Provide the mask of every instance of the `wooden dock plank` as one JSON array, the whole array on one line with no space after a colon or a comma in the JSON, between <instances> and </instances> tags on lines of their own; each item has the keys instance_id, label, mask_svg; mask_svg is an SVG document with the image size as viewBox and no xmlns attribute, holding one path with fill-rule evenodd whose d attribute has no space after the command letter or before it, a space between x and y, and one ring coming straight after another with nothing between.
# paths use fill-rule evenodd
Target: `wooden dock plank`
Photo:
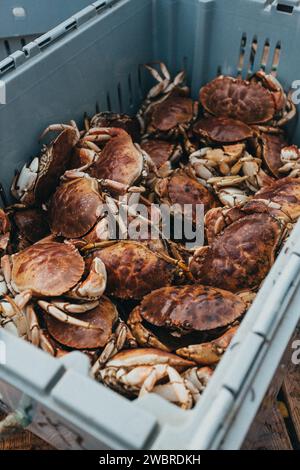
<instances>
[{"instance_id":1,"label":"wooden dock plank","mask_svg":"<svg viewBox=\"0 0 300 470\"><path fill-rule=\"evenodd\" d=\"M283 392L290 417L293 423L294 429L296 433L298 440L300 444L300 365L293 365L291 362L287 376L284 380L283 387Z\"/></svg>"},{"instance_id":2,"label":"wooden dock plank","mask_svg":"<svg viewBox=\"0 0 300 470\"><path fill-rule=\"evenodd\" d=\"M23 431L16 434L7 439L3 442L0 441L0 451L9 450L49 450L53 449L51 446L33 434L28 431ZM0 413L0 419L4 419L4 415Z\"/></svg>"},{"instance_id":3,"label":"wooden dock plank","mask_svg":"<svg viewBox=\"0 0 300 470\"><path fill-rule=\"evenodd\" d=\"M259 412L251 428L247 438L241 449L248 450L292 450L293 448L288 434L286 428L283 417L282 417L275 402L266 418L265 412L260 416Z\"/></svg>"}]
</instances>

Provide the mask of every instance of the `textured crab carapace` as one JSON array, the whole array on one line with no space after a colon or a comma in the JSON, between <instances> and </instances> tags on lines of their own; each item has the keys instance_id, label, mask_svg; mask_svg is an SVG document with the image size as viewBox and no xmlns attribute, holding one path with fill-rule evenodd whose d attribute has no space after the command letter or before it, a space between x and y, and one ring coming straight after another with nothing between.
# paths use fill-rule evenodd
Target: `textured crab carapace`
<instances>
[{"instance_id":1,"label":"textured crab carapace","mask_svg":"<svg viewBox=\"0 0 300 470\"><path fill-rule=\"evenodd\" d=\"M226 327L242 316L246 309L246 304L236 295L232 293L218 288L200 285L195 285L175 286L165 287L153 291L143 298L142 302L136 309L143 319L150 324L159 327L163 327L179 336L194 332L207 332Z\"/></svg>"},{"instance_id":2,"label":"textured crab carapace","mask_svg":"<svg viewBox=\"0 0 300 470\"><path fill-rule=\"evenodd\" d=\"M252 137L254 132L248 125L241 121L227 117L219 117L209 116L201 119L195 123L192 129L192 134L196 137L201 139L208 143L234 143L243 141Z\"/></svg>"},{"instance_id":3,"label":"textured crab carapace","mask_svg":"<svg viewBox=\"0 0 300 470\"><path fill-rule=\"evenodd\" d=\"M219 76L200 89L200 102L206 111L215 116L233 118L249 124L262 123L270 121L276 113L275 101L271 92L266 88L258 83L248 81L228 76Z\"/></svg>"},{"instance_id":4,"label":"textured crab carapace","mask_svg":"<svg viewBox=\"0 0 300 470\"><path fill-rule=\"evenodd\" d=\"M114 128L95 128L90 130L83 140L96 142L109 138L97 161L89 168L89 174L94 177L100 179L110 179L129 186L133 185L142 175L144 164L144 153L133 143L132 139L128 133L122 129Z\"/></svg>"},{"instance_id":5,"label":"textured crab carapace","mask_svg":"<svg viewBox=\"0 0 300 470\"><path fill-rule=\"evenodd\" d=\"M171 206L174 205L178 205L183 209L185 204L189 204L192 205L192 217L194 224L196 221L196 206L203 204L205 212L216 205L216 201L212 193L195 178L190 175L182 169L176 170L168 177L158 180L155 186L155 191L161 202L166 203Z\"/></svg>"},{"instance_id":6,"label":"textured crab carapace","mask_svg":"<svg viewBox=\"0 0 300 470\"><path fill-rule=\"evenodd\" d=\"M62 131L55 140L52 141L50 145L46 146L39 157L36 159L36 165L33 161L30 167L24 166L19 175L17 175L12 186L12 195L27 205L46 202L57 186L60 178L68 167L74 147L79 140L78 129L72 126L66 126L62 125ZM35 166L38 168L30 168Z\"/></svg>"},{"instance_id":7,"label":"textured crab carapace","mask_svg":"<svg viewBox=\"0 0 300 470\"><path fill-rule=\"evenodd\" d=\"M18 293L29 289L35 296L60 296L76 285L83 275L85 266L84 261L76 248L72 245L53 241L43 241L35 244L16 254L12 255L12 261L11 280L12 286Z\"/></svg>"},{"instance_id":8,"label":"textured crab carapace","mask_svg":"<svg viewBox=\"0 0 300 470\"><path fill-rule=\"evenodd\" d=\"M61 183L52 197L49 209L49 218L51 230L54 234L69 238L74 238L81 237L91 230L99 218L103 210L104 200L99 190L98 183L95 178L83 177L78 177L67 180Z\"/></svg>"},{"instance_id":9,"label":"textured crab carapace","mask_svg":"<svg viewBox=\"0 0 300 470\"><path fill-rule=\"evenodd\" d=\"M149 292L159 287L171 284L174 276L175 270L174 265L165 260L162 254L152 251L143 243L137 242L133 241L120 241L111 245L95 251L91 253L90 258L99 257L105 265L107 273L107 293L122 299L139 299Z\"/></svg>"},{"instance_id":10,"label":"textured crab carapace","mask_svg":"<svg viewBox=\"0 0 300 470\"><path fill-rule=\"evenodd\" d=\"M93 116L90 122L90 128L101 127L109 127L120 128L126 131L131 137L134 142L140 142L140 127L138 119L135 117L130 116L126 114L119 114L111 112L102 112Z\"/></svg>"},{"instance_id":11,"label":"textured crab carapace","mask_svg":"<svg viewBox=\"0 0 300 470\"><path fill-rule=\"evenodd\" d=\"M282 167L281 152L282 149L287 146L287 142L285 138L283 133L279 132L277 133L261 133L260 137L262 148L261 155L265 166L268 171L272 175L277 178L281 177L283 175L278 171Z\"/></svg>"},{"instance_id":12,"label":"textured crab carapace","mask_svg":"<svg viewBox=\"0 0 300 470\"><path fill-rule=\"evenodd\" d=\"M274 263L275 255L280 243L282 234L282 227L279 221L267 213L245 213L236 209L237 215L236 220L225 227L223 231L216 235L209 246L202 247L197 250L191 259L190 266L191 271L197 281L203 284L215 286L235 292L257 288L261 283Z\"/></svg>"}]
</instances>

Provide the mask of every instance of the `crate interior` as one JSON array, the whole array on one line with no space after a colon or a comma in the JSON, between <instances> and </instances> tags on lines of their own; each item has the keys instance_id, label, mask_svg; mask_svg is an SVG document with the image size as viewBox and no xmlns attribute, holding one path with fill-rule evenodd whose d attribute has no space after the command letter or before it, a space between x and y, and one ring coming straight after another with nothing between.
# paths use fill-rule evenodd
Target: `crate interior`
<instances>
[{"instance_id":1,"label":"crate interior","mask_svg":"<svg viewBox=\"0 0 300 470\"><path fill-rule=\"evenodd\" d=\"M141 64L159 60L165 62L173 74L184 67L193 96L197 97L200 86L220 73L246 76L262 66L268 72L275 72L287 90L298 77L300 60L297 48L297 33L300 39L299 6L286 10L270 0L118 0L113 2L97 1L87 14L77 14L77 22L65 26L65 32L58 40L50 33L43 37L38 46L26 45L14 68L7 62L0 63L0 79L6 82L6 105L0 105L0 166L1 182L7 190L16 168L39 152L40 146L38 138L42 130L51 123L64 122L74 119L78 122L82 121L84 113L91 115L100 110L134 113L152 82ZM300 133L295 123L292 130L294 141L300 145Z\"/></svg>"}]
</instances>

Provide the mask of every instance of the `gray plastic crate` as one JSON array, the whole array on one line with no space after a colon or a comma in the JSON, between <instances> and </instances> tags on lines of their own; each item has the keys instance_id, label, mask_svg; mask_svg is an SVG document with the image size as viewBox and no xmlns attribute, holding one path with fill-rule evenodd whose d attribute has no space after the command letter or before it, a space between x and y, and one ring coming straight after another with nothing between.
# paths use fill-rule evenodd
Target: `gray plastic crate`
<instances>
[{"instance_id":1,"label":"gray plastic crate","mask_svg":"<svg viewBox=\"0 0 300 470\"><path fill-rule=\"evenodd\" d=\"M5 58L15 51L20 49L40 35L46 32L84 7L91 3L89 0L0 0L0 60Z\"/></svg>"},{"instance_id":2,"label":"gray plastic crate","mask_svg":"<svg viewBox=\"0 0 300 470\"><path fill-rule=\"evenodd\" d=\"M246 75L262 65L267 71L278 69L278 77L288 89L300 72L298 45L300 38L300 10L298 1L228 0L119 0L94 3L0 63L0 96L7 104L0 106L0 180L7 189L15 170L39 151L38 136L49 123L81 120L85 111L91 116L96 109L135 112L151 82L140 64L156 60L163 60L173 73L185 66L192 92L196 98L200 86L220 73ZM276 370L300 317L300 291L298 287L300 275L300 227L298 223L268 276L199 403L193 410L183 411L153 394L131 402L90 379L88 373L87 358L75 351L62 360L54 359L27 343L0 330L0 339L6 343L6 364L0 367L0 398L5 406L27 410L29 428L59 448L178 449L239 448ZM300 144L299 122L292 131L294 140Z\"/></svg>"}]
</instances>

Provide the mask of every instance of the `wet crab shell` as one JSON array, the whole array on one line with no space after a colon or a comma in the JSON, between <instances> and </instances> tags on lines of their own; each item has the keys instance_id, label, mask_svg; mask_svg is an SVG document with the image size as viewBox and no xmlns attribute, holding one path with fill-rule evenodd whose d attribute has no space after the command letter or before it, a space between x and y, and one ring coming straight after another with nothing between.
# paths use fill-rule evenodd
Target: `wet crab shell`
<instances>
[{"instance_id":1,"label":"wet crab shell","mask_svg":"<svg viewBox=\"0 0 300 470\"><path fill-rule=\"evenodd\" d=\"M187 96L187 92L184 90L176 87L166 98L149 107L149 111L145 113L145 116L147 124L146 134L159 133L167 133L179 126L186 126L193 120L195 112L194 110L195 104L193 100Z\"/></svg>"},{"instance_id":2,"label":"wet crab shell","mask_svg":"<svg viewBox=\"0 0 300 470\"><path fill-rule=\"evenodd\" d=\"M268 211L275 215L285 215L292 221L296 221L300 215L300 179L287 177L279 180L275 181L270 185L263 188L254 195L253 200L253 204L258 200L270 201L273 203L278 204L278 208L274 207L268 208ZM248 202L245 208L251 207L252 201Z\"/></svg>"},{"instance_id":3,"label":"wet crab shell","mask_svg":"<svg viewBox=\"0 0 300 470\"><path fill-rule=\"evenodd\" d=\"M281 154L281 150L288 145L283 133L262 133L260 138L262 145L262 158L265 165L267 169L271 174L277 178L283 177L279 170L282 166Z\"/></svg>"},{"instance_id":4,"label":"wet crab shell","mask_svg":"<svg viewBox=\"0 0 300 470\"><path fill-rule=\"evenodd\" d=\"M69 129L64 130L42 154L39 159L38 175L34 190L33 192L28 194L29 200L24 200L25 203L43 202L47 201L59 183L59 179L68 167L72 152L73 149L78 140L76 128L75 130Z\"/></svg>"},{"instance_id":5,"label":"wet crab shell","mask_svg":"<svg viewBox=\"0 0 300 470\"><path fill-rule=\"evenodd\" d=\"M52 197L49 209L49 220L52 233L68 238L77 238L83 236L93 228L100 216L103 210L104 200L98 190L98 182L92 178L78 177L64 182L60 185Z\"/></svg>"},{"instance_id":6,"label":"wet crab shell","mask_svg":"<svg viewBox=\"0 0 300 470\"><path fill-rule=\"evenodd\" d=\"M227 226L213 241L210 246L203 247L196 251L190 262L190 269L196 280L202 284L216 286L234 292L257 288L268 273L274 262L275 254L281 240L282 230L282 226L278 220L266 213L255 213L244 216Z\"/></svg>"},{"instance_id":7,"label":"wet crab shell","mask_svg":"<svg viewBox=\"0 0 300 470\"><path fill-rule=\"evenodd\" d=\"M254 132L248 125L241 121L234 119L227 118L221 117L205 117L195 123L192 130L193 135L199 138L202 138L210 142L223 143L231 143L240 142L244 140L248 139L252 137Z\"/></svg>"},{"instance_id":8,"label":"wet crab shell","mask_svg":"<svg viewBox=\"0 0 300 470\"><path fill-rule=\"evenodd\" d=\"M276 113L276 108L274 98L269 90L260 85L260 84L228 76L219 76L200 89L200 101L205 110L214 116L223 117L227 117L239 120L248 124L263 123L270 121Z\"/></svg>"},{"instance_id":9,"label":"wet crab shell","mask_svg":"<svg viewBox=\"0 0 300 470\"><path fill-rule=\"evenodd\" d=\"M75 247L71 245L52 241L46 241L39 242L12 256L12 285L18 293L29 289L34 296L60 296L69 290L78 283L84 273L85 265L83 259Z\"/></svg>"},{"instance_id":10,"label":"wet crab shell","mask_svg":"<svg viewBox=\"0 0 300 470\"><path fill-rule=\"evenodd\" d=\"M134 142L140 142L140 127L138 119L135 117L130 116L126 114L120 114L109 112L102 112L94 115L90 122L90 128L97 127L112 127L124 129L132 138Z\"/></svg>"},{"instance_id":11,"label":"wet crab shell","mask_svg":"<svg viewBox=\"0 0 300 470\"><path fill-rule=\"evenodd\" d=\"M104 262L107 273L107 287L106 292L118 298L125 299L139 299L149 292L161 286L170 285L174 275L174 266L165 261L152 251L144 244L137 242L132 241L128 242L119 242L103 249L94 251L90 258L98 257Z\"/></svg>"},{"instance_id":12,"label":"wet crab shell","mask_svg":"<svg viewBox=\"0 0 300 470\"><path fill-rule=\"evenodd\" d=\"M141 143L141 147L151 158L154 164L155 164L158 170L161 167L166 163L171 160L174 155L174 152L176 152L176 145L173 143L165 140L157 139L147 139ZM179 153L178 158L181 157Z\"/></svg>"},{"instance_id":13,"label":"wet crab shell","mask_svg":"<svg viewBox=\"0 0 300 470\"><path fill-rule=\"evenodd\" d=\"M193 177L181 169L174 171L169 177L158 180L155 190L162 202L166 201L171 205L177 204L182 207L186 204L192 204L192 216L193 222L196 222L196 205L204 204L204 213L217 204L213 194L204 186Z\"/></svg>"},{"instance_id":14,"label":"wet crab shell","mask_svg":"<svg viewBox=\"0 0 300 470\"><path fill-rule=\"evenodd\" d=\"M226 327L242 316L246 309L246 304L236 295L232 293L218 288L199 285L188 285L184 286L175 286L162 288L152 292L144 297L140 305L136 308L143 319L155 326L177 331L181 334L187 334L193 332L207 332Z\"/></svg>"},{"instance_id":15,"label":"wet crab shell","mask_svg":"<svg viewBox=\"0 0 300 470\"><path fill-rule=\"evenodd\" d=\"M46 322L48 331L55 340L64 346L76 349L92 349L104 347L112 333L112 329L118 317L118 314L115 306L107 297L102 297L99 300L99 305L95 308L83 314L69 314L71 317L81 319L99 328L100 329L90 329L67 323L63 324L52 316L46 314Z\"/></svg>"},{"instance_id":16,"label":"wet crab shell","mask_svg":"<svg viewBox=\"0 0 300 470\"><path fill-rule=\"evenodd\" d=\"M141 176L143 169L143 155L134 144L130 136L124 130L122 133L120 129L120 134L107 142L101 153L100 157L90 168L88 172L91 176L100 179L110 179L129 186L136 182Z\"/></svg>"}]
</instances>

